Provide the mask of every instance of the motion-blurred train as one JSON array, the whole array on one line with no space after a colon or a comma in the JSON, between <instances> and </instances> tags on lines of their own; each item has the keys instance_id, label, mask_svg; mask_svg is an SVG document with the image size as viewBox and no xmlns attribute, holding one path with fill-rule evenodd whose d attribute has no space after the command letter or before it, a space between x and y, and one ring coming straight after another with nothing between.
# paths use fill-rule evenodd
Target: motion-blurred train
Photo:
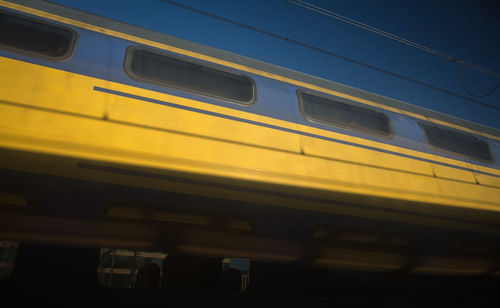
<instances>
[{"instance_id":1,"label":"motion-blurred train","mask_svg":"<svg viewBox=\"0 0 500 308\"><path fill-rule=\"evenodd\" d=\"M380 271L405 271L419 273L474 274L499 275L500 195L500 131L316 77L48 2L20 1L0 1L0 187L1 197L0 238L31 243L101 247L160 248L185 254L240 257L276 262L303 262L317 266Z\"/></svg>"}]
</instances>

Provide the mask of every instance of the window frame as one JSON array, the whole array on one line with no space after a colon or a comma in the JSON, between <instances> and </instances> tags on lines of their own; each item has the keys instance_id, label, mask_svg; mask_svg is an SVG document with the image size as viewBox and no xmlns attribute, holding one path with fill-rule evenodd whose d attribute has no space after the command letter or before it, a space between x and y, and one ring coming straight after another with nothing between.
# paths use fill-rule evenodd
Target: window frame
<instances>
[{"instance_id":1,"label":"window frame","mask_svg":"<svg viewBox=\"0 0 500 308\"><path fill-rule=\"evenodd\" d=\"M64 31L68 31L71 35L71 40L68 46L68 52L61 56L56 57L40 54L39 53L13 47L0 43L0 49L28 56L37 58L54 62L63 62L67 61L72 58L76 50L77 43L79 39L79 35L75 30L71 28L57 23L44 20L44 19L27 15L0 8L0 13L13 16L18 18L46 25L46 26L56 28Z\"/></svg>"},{"instance_id":2,"label":"window frame","mask_svg":"<svg viewBox=\"0 0 500 308\"><path fill-rule=\"evenodd\" d=\"M491 148L488 142L481 138L476 135L459 130L451 128L446 127L432 122L424 121L418 121L418 124L422 131L426 144L434 150L452 156L481 162L491 164L495 164L496 160L491 150ZM475 138L486 145L491 159L487 160L471 156L465 154L444 149L434 145L429 142L429 140L426 129L425 130L424 126L428 126L453 133L461 134L467 136Z\"/></svg>"},{"instance_id":3,"label":"window frame","mask_svg":"<svg viewBox=\"0 0 500 308\"><path fill-rule=\"evenodd\" d=\"M299 105L299 109L303 117L310 122L336 128L338 128L354 132L371 136L376 137L387 139L393 139L395 135L392 119L385 113L377 109L370 107L366 107L365 105L359 104L343 99L326 95L321 93L318 93L304 89L297 89L296 93ZM339 103L348 105L372 111L376 113L381 115L387 119L389 129L389 133L387 134L380 133L379 131L370 129L358 128L352 126L335 123L331 123L319 120L313 118L305 112L304 107L304 102L301 94L306 94L319 97Z\"/></svg>"},{"instance_id":4,"label":"window frame","mask_svg":"<svg viewBox=\"0 0 500 308\"><path fill-rule=\"evenodd\" d=\"M243 106L251 106L256 104L257 100L257 88L255 80L248 75L239 71L235 71L216 65L212 63L176 54L150 48L140 45L132 45L127 47L125 54L124 65L124 71L133 80L143 83L155 85L165 88L215 99L236 104ZM247 102L237 100L226 97L189 89L171 85L166 83L152 80L139 76L132 71L131 67L133 56L133 52L137 50L141 50L155 54L187 62L234 75L243 77L249 80L251 84L252 99Z\"/></svg>"}]
</instances>

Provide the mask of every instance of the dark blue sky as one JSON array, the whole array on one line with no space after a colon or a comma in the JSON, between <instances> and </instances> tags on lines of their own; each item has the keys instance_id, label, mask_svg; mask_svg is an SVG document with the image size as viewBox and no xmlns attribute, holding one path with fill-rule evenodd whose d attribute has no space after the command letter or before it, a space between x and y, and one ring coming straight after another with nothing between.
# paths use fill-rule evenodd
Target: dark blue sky
<instances>
[{"instance_id":1,"label":"dark blue sky","mask_svg":"<svg viewBox=\"0 0 500 308\"><path fill-rule=\"evenodd\" d=\"M500 75L500 1L439 1L341 0L337 1L321 0L306 0L307 4L315 5L316 12L285 0L259 0L249 1L227 0L179 0L173 1L151 0L138 1L112 0L56 0L55 2L182 38L275 64L431 109L494 127L500 128L500 88L485 97L476 97L487 93L500 83L500 79L387 37L331 17L335 14L429 48L433 50L465 61ZM326 10L326 15L317 11Z\"/></svg>"}]
</instances>

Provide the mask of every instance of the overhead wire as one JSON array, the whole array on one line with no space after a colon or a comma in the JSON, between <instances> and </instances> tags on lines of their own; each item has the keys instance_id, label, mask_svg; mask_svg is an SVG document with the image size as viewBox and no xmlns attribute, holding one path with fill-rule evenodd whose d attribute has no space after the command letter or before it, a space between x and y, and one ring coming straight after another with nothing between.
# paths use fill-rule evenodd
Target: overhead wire
<instances>
[{"instance_id":1,"label":"overhead wire","mask_svg":"<svg viewBox=\"0 0 500 308\"><path fill-rule=\"evenodd\" d=\"M490 95L496 91L500 86L500 82L496 84L493 88L484 94L480 94L480 95L472 93L467 87L463 79L462 66L460 63L457 63L458 74L460 83L463 89L471 96L477 98L484 98Z\"/></svg>"},{"instance_id":2,"label":"overhead wire","mask_svg":"<svg viewBox=\"0 0 500 308\"><path fill-rule=\"evenodd\" d=\"M461 86L468 95L477 98L484 98L495 92L499 88L500 84L499 82L493 89L482 95L473 94L466 86L463 80L461 67L465 66L496 78L500 78L500 74L491 70L485 68L468 62L456 57L454 57L426 46L420 44L395 35L374 27L325 9L302 0L286 0L290 3L316 12L321 14L363 29L407 45L451 61L457 63L459 71L458 73Z\"/></svg>"},{"instance_id":3,"label":"overhead wire","mask_svg":"<svg viewBox=\"0 0 500 308\"><path fill-rule=\"evenodd\" d=\"M253 31L278 39L286 41L292 44L306 48L321 53L331 56L359 65L405 80L436 90L474 103L480 105L496 110L500 110L500 107L495 106L445 89L437 87L433 85L381 68L372 65L361 61L338 54L328 50L293 39L288 36L285 36L243 23L224 17L205 11L195 8L194 7L171 0L160 0L163 2L203 15ZM294 0L286 0L290 2Z\"/></svg>"},{"instance_id":4,"label":"overhead wire","mask_svg":"<svg viewBox=\"0 0 500 308\"><path fill-rule=\"evenodd\" d=\"M468 62L461 59L436 50L420 44L395 35L369 25L360 22L346 17L339 14L322 8L301 0L287 0L288 2L305 8L344 22L366 30L391 39L407 45L427 52L454 62L457 62L463 65L474 69L495 77L500 79L500 73L495 72L474 64Z\"/></svg>"},{"instance_id":5,"label":"overhead wire","mask_svg":"<svg viewBox=\"0 0 500 308\"><path fill-rule=\"evenodd\" d=\"M434 36L436 36L440 39L448 41L454 44L459 45L464 48L468 49L479 55L489 57L487 58L491 60L492 55L486 53L482 50L474 46L467 45L462 42L457 40L446 34L439 31L439 29L431 29L421 24L416 23L400 17L380 8L381 7L374 5L378 3L366 0L355 0L361 3L361 4L370 8L370 10L375 10L379 13L387 16L402 23L410 25L411 27L420 29ZM494 56L495 60L500 60L500 58Z\"/></svg>"}]
</instances>

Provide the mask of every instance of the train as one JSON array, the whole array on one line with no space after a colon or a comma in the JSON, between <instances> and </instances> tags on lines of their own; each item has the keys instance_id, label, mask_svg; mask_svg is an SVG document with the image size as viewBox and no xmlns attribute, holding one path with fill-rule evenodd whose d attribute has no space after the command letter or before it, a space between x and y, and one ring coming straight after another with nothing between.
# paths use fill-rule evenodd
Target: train
<instances>
[{"instance_id":1,"label":"train","mask_svg":"<svg viewBox=\"0 0 500 308\"><path fill-rule=\"evenodd\" d=\"M499 130L324 79L49 2L1 0L0 7L0 118L1 238L30 243L144 249L160 248L193 255L242 257L273 262L304 262L325 268L461 275L498 275L498 250L500 227L500 134Z\"/></svg>"}]
</instances>

